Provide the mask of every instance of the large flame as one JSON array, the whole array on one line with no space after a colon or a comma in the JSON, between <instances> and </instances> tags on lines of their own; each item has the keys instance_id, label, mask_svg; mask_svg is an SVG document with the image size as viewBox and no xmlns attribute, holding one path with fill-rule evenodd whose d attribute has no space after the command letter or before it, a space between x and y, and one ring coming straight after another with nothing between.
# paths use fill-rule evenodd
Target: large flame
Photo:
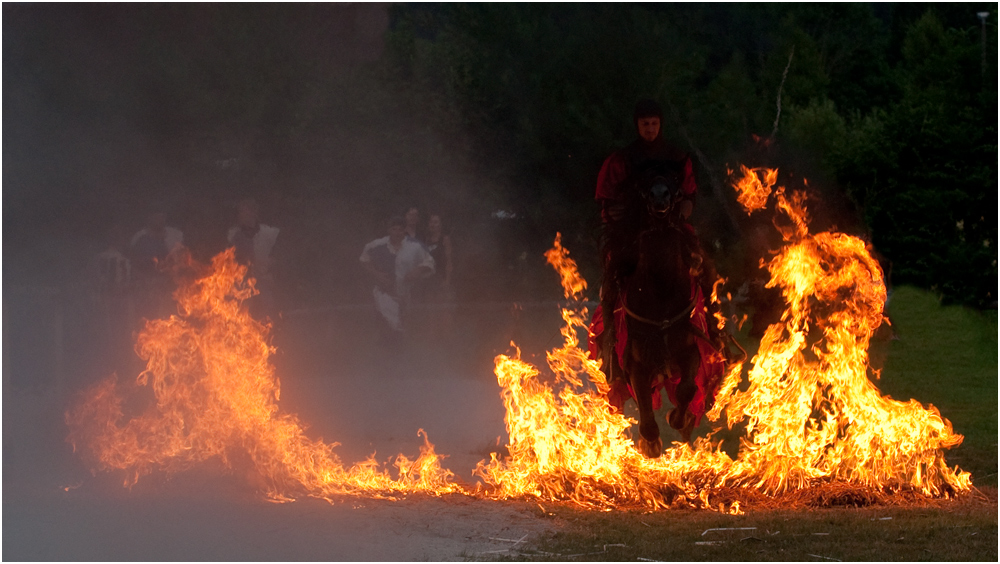
<instances>
[{"instance_id":1,"label":"large flame","mask_svg":"<svg viewBox=\"0 0 1000 564\"><path fill-rule=\"evenodd\" d=\"M971 475L946 466L942 450L961 444L962 438L932 405L925 409L916 399L905 403L882 397L868 376L868 344L875 331L885 319L882 313L887 294L882 270L862 240L842 233L809 234L804 191L788 193L781 186L774 190L775 207L791 222L774 221L786 244L767 266L772 278L767 286L780 288L787 307L780 322L767 329L748 376L749 388L741 392L728 380L712 414L725 409L729 426L746 421L746 430L737 464L726 475L732 481L776 493L831 478L874 488L900 489L908 486L931 496L970 489ZM760 182L755 171L743 168L743 176L733 184L740 194L759 191ZM764 170L765 184L776 184L777 170Z\"/></svg>"},{"instance_id":2,"label":"large flame","mask_svg":"<svg viewBox=\"0 0 1000 564\"><path fill-rule=\"evenodd\" d=\"M560 274L565 296L576 304L563 310L563 346L548 352L545 372L520 358L520 351L496 357L495 371L507 414L508 454L480 462L475 471L490 487L489 495L498 498L525 496L572 501L584 507L609 508L636 504L656 509L676 505L718 508L720 488L738 488L773 495L832 482L853 484L877 491L910 491L945 497L971 489L971 475L946 465L943 452L963 440L934 407L882 397L869 379L867 343L882 322L886 291L882 271L862 240L840 233L809 234L804 193L776 188L777 170L742 168L743 177L734 184L748 213L774 203L785 245L769 262L770 287L780 288L787 306L780 322L767 329L744 383L741 363L731 365L707 417L720 428L723 411L726 425L744 430L735 461L723 451L721 441L697 437L692 445L676 443L657 459L647 459L634 448L629 429L636 422L612 409L607 400L608 384L598 364L580 347L579 334L587 329L588 311L581 301L586 285L558 235L546 258ZM402 493L471 493L454 482L426 437L417 460L397 456L394 473L371 459L346 468L333 451L337 445L306 437L296 416L278 410L279 384L269 360L268 326L251 319L243 302L255 291L230 250L214 258L211 268L177 290L179 315L148 322L136 350L147 362L146 370L124 391L112 377L86 391L80 403L67 414L71 443L94 459L96 469L125 469L127 486L154 470L178 471L213 458L231 466L245 461L257 472L268 495L279 502L305 495L326 499L343 494L388 497ZM153 403L143 414L126 418L126 407L144 392ZM729 496L728 512L741 513L740 504Z\"/></svg>"},{"instance_id":3,"label":"large flame","mask_svg":"<svg viewBox=\"0 0 1000 564\"><path fill-rule=\"evenodd\" d=\"M507 413L506 420L509 439L507 458L493 454L489 463L480 463L476 473L495 488L493 494L501 498L532 495L545 499L571 500L586 507L609 507L625 504L640 504L662 509L680 499L704 507L714 468L728 467L729 458L704 439L697 440L695 450L685 445L669 450L658 460L645 459L634 447L627 430L635 421L615 412L607 402L608 384L598 362L591 360L579 346L578 333L587 329L588 311L585 306L562 310L564 346L546 353L548 368L562 388L558 393L540 379L540 371L520 358L519 351L513 356L497 356L495 369ZM585 285L557 234L553 248L545 256L560 274L566 297L580 298Z\"/></svg>"},{"instance_id":4,"label":"large flame","mask_svg":"<svg viewBox=\"0 0 1000 564\"><path fill-rule=\"evenodd\" d=\"M886 291L882 271L861 239L840 233L809 234L804 192L787 194L781 186L774 190L775 207L788 221L774 222L787 244L769 263L770 287L781 288L787 307L781 322L768 328L748 375L748 387L741 392L742 365L730 367L708 417L715 423L725 410L727 425L746 424L735 461L721 451L721 443L702 438L690 445L677 443L656 460L645 459L634 447L627 431L634 421L614 412L603 397L609 387L598 365L580 349L577 334L586 328L587 309L581 305L564 310L563 347L547 353L547 365L560 391L540 379L541 371L516 355L498 355L495 370L507 411L508 456L493 455L489 463L481 463L476 472L502 497L530 495L545 499L568 499L589 507L608 507L635 502L656 508L681 500L696 506L716 507L709 497L714 488L740 487L768 495L834 482L853 484L879 491L913 491L937 497L971 489L971 475L946 465L942 450L959 444L962 439L932 405L925 409L915 399L905 403L882 397L869 379L867 349L870 338L882 322ZM778 178L777 169L742 169L744 177L734 184L748 212L766 207ZM585 286L558 235L546 257L561 276L566 297L579 299ZM718 283L711 299L717 301Z\"/></svg>"},{"instance_id":5,"label":"large flame","mask_svg":"<svg viewBox=\"0 0 1000 564\"><path fill-rule=\"evenodd\" d=\"M399 454L395 462L396 478L372 459L346 468L333 451L337 444L307 438L296 416L278 409L279 384L268 358L274 352L267 339L269 327L254 320L242 302L253 294L253 284L245 282L246 269L235 262L232 249L213 258L211 270L189 283L183 284L175 295L180 313L165 319L149 321L139 336L136 351L148 364L133 385L122 391L113 376L85 392L79 405L67 413L71 443L94 459L96 468L125 470L127 487L157 468L175 472L215 457L229 467L237 460L248 460L261 478L264 489L272 499L282 501L305 495L328 499L339 494L361 494L383 496L409 492L441 494L459 490L424 434L424 444L416 461ZM136 401L143 389L152 389L155 402L143 414L126 420L122 403ZM189 258L181 260L193 269Z\"/></svg>"}]
</instances>

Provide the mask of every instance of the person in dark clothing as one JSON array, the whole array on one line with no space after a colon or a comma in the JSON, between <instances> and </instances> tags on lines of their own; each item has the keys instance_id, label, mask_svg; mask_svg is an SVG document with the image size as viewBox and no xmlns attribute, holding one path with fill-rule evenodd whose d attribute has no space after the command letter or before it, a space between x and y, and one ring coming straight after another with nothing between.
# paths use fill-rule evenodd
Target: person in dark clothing
<instances>
[{"instance_id":1,"label":"person in dark clothing","mask_svg":"<svg viewBox=\"0 0 1000 564\"><path fill-rule=\"evenodd\" d=\"M433 275L421 281L421 300L428 305L426 333L434 340L439 340L450 334L452 323L452 312L451 307L454 302L454 292L452 286L452 239L444 225L441 214L430 212L424 236L424 246L434 261L435 271Z\"/></svg>"},{"instance_id":2,"label":"person in dark clothing","mask_svg":"<svg viewBox=\"0 0 1000 564\"><path fill-rule=\"evenodd\" d=\"M680 205L680 214L686 221L693 211L694 196L697 190L691 159L686 153L665 141L662 135L662 111L657 103L651 100L643 100L637 103L633 116L638 138L625 148L615 152L605 160L598 176L595 198L601 206L604 225L613 224L621 218L628 188L634 188L634 181L644 174L654 172L674 176L674 180L680 185L684 200Z\"/></svg>"},{"instance_id":3,"label":"person in dark clothing","mask_svg":"<svg viewBox=\"0 0 1000 564\"><path fill-rule=\"evenodd\" d=\"M452 262L452 248L451 237L444 229L441 215L433 212L429 217L424 239L424 245L434 260L436 267L435 274L429 280L428 286L432 289L431 293L450 292L451 288Z\"/></svg>"},{"instance_id":4,"label":"person in dark clothing","mask_svg":"<svg viewBox=\"0 0 1000 564\"><path fill-rule=\"evenodd\" d=\"M717 275L702 251L693 227L687 222L693 210L697 188L691 158L683 151L665 141L662 134L662 110L654 100L642 100L637 103L633 116L638 138L628 146L612 154L605 160L598 176L595 198L600 205L603 228L602 257L604 268L600 299L603 330L597 335L595 344L609 382L621 375L613 373L611 360L615 341L615 312L619 305L620 288L635 269L637 258L634 252L634 225L624 217L626 203L634 190L639 190L644 181L656 177L677 188L678 198L673 209L675 221L687 236L687 246L692 255L705 303L711 297L711 288ZM718 334L711 334L713 341L722 342Z\"/></svg>"}]
</instances>

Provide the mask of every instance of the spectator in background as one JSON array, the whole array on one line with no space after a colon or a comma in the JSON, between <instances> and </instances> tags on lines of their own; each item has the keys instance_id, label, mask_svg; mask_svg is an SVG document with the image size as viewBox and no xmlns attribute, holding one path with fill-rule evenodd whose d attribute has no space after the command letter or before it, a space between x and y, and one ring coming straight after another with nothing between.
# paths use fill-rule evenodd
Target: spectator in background
<instances>
[{"instance_id":1,"label":"spectator in background","mask_svg":"<svg viewBox=\"0 0 1000 564\"><path fill-rule=\"evenodd\" d=\"M415 206L409 207L404 215L405 222L404 227L405 234L407 239L416 242L422 242L422 238L423 234L420 230L420 214L419 209Z\"/></svg>"},{"instance_id":2,"label":"spectator in background","mask_svg":"<svg viewBox=\"0 0 1000 564\"><path fill-rule=\"evenodd\" d=\"M183 245L183 233L178 229L167 226L167 215L162 206L153 206L146 218L145 227L133 236L129 246L131 263L137 278L156 277L158 263L163 262L170 253L175 251Z\"/></svg>"},{"instance_id":3,"label":"spectator in background","mask_svg":"<svg viewBox=\"0 0 1000 564\"><path fill-rule=\"evenodd\" d=\"M373 281L373 297L380 320L383 340L391 345L399 342L403 334L405 311L409 304L412 287L416 281L433 275L435 268L434 259L420 243L411 240L407 237L405 220L401 217L393 217L387 224L388 235L370 242L364 248L359 260Z\"/></svg>"},{"instance_id":4,"label":"spectator in background","mask_svg":"<svg viewBox=\"0 0 1000 564\"><path fill-rule=\"evenodd\" d=\"M422 283L422 300L430 305L428 332L435 336L440 336L448 333L451 326L451 314L450 305L454 300L454 293L452 287L452 274L453 270L452 255L452 243L450 235L444 227L441 214L433 213L429 215L424 242L424 246L434 260L435 266L435 272Z\"/></svg>"},{"instance_id":5,"label":"spectator in background","mask_svg":"<svg viewBox=\"0 0 1000 564\"><path fill-rule=\"evenodd\" d=\"M424 242L424 246L435 262L435 274L427 279L426 285L428 301L440 301L446 293L451 293L451 279L453 270L452 259L452 244L450 235L444 228L441 214L434 213L429 216Z\"/></svg>"},{"instance_id":6,"label":"spectator in background","mask_svg":"<svg viewBox=\"0 0 1000 564\"><path fill-rule=\"evenodd\" d=\"M133 236L129 245L129 260L131 268L131 279L135 292L136 304L136 313L139 318L151 319L168 316L170 312L170 296L173 286L170 273L164 268L164 263L169 255L179 250L183 244L183 232L167 225L167 213L162 205L154 205L147 216L145 227Z\"/></svg>"},{"instance_id":7,"label":"spectator in background","mask_svg":"<svg viewBox=\"0 0 1000 564\"><path fill-rule=\"evenodd\" d=\"M248 276L256 280L255 286L259 293L250 300L248 304L254 316L260 318L275 316L274 280L274 268L273 252L280 229L259 223L259 206L255 199L250 198L240 201L237 205L237 224L229 230L227 237L229 242L235 249L235 258L238 263L248 267Z\"/></svg>"},{"instance_id":8,"label":"spectator in background","mask_svg":"<svg viewBox=\"0 0 1000 564\"><path fill-rule=\"evenodd\" d=\"M125 360L135 356L132 350L132 332L135 320L135 307L132 294L132 269L130 261L125 254L129 246L128 233L121 224L115 224L109 231L105 241L106 245L105 249L94 257L90 265L90 300L94 310L91 318L95 328L93 338L102 345L97 347L99 360L105 373L109 373L124 370Z\"/></svg>"},{"instance_id":9,"label":"spectator in background","mask_svg":"<svg viewBox=\"0 0 1000 564\"><path fill-rule=\"evenodd\" d=\"M116 224L108 232L105 249L96 256L91 264L91 277L92 290L95 295L106 296L118 296L126 294L130 289L132 281L132 273L131 262L125 254L129 249L127 232L123 232L122 225Z\"/></svg>"}]
</instances>

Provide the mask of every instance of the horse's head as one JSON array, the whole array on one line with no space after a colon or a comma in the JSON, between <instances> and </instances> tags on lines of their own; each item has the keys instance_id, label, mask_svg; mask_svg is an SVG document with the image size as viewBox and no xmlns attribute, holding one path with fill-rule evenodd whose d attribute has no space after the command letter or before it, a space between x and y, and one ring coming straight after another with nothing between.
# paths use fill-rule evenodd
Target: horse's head
<instances>
[{"instance_id":1,"label":"horse's head","mask_svg":"<svg viewBox=\"0 0 1000 564\"><path fill-rule=\"evenodd\" d=\"M641 196L647 214L656 224L664 220L674 221L678 215L680 202L685 198L681 188L682 180L682 174L671 167L662 166L649 170L639 178L637 184L638 192Z\"/></svg>"},{"instance_id":2,"label":"horse's head","mask_svg":"<svg viewBox=\"0 0 1000 564\"><path fill-rule=\"evenodd\" d=\"M650 181L647 189L643 191L646 205L648 210L652 215L660 217L669 215L670 213L682 198L682 193L678 184L663 176L656 176Z\"/></svg>"}]
</instances>

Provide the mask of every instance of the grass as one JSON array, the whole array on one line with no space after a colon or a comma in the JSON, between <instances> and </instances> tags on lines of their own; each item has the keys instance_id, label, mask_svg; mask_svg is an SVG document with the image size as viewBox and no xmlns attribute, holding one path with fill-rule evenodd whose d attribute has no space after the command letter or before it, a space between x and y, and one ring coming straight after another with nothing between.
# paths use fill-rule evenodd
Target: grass
<instances>
[{"instance_id":1,"label":"grass","mask_svg":"<svg viewBox=\"0 0 1000 564\"><path fill-rule=\"evenodd\" d=\"M547 508L550 518L557 520L562 530L537 540L534 548L524 550L514 557L519 560L537 560L634 561L639 559L677 561L890 561L997 560L997 501L987 502L971 497L934 507L882 507L760 511L738 516L692 510L670 511L655 513L625 512L601 513L567 507Z\"/></svg>"},{"instance_id":2,"label":"grass","mask_svg":"<svg viewBox=\"0 0 1000 564\"><path fill-rule=\"evenodd\" d=\"M543 515L559 520L562 529L536 541L534 548L517 553L517 560L762 560L830 562L836 560L963 561L998 560L997 479L997 311L979 312L958 306L941 307L934 294L912 288L897 288L886 309L894 327L874 340L870 351L874 365L883 367L878 385L884 394L900 400L916 399L925 405L932 403L966 440L946 455L949 463L971 472L978 491L955 500L934 500L913 505L766 510L750 509L746 515L733 516L707 511L675 510L653 513L633 511L593 512L562 504L544 508ZM749 530L711 531L707 529L735 527Z\"/></svg>"},{"instance_id":3,"label":"grass","mask_svg":"<svg viewBox=\"0 0 1000 564\"><path fill-rule=\"evenodd\" d=\"M916 399L924 404L933 404L953 425L955 431L965 436L964 443L947 454L949 463L971 472L974 485L997 487L998 385L997 311L980 312L959 306L940 306L934 294L904 286L895 290L887 308L898 340L875 344L888 348L881 379L877 384L884 394L900 400Z\"/></svg>"}]
</instances>

